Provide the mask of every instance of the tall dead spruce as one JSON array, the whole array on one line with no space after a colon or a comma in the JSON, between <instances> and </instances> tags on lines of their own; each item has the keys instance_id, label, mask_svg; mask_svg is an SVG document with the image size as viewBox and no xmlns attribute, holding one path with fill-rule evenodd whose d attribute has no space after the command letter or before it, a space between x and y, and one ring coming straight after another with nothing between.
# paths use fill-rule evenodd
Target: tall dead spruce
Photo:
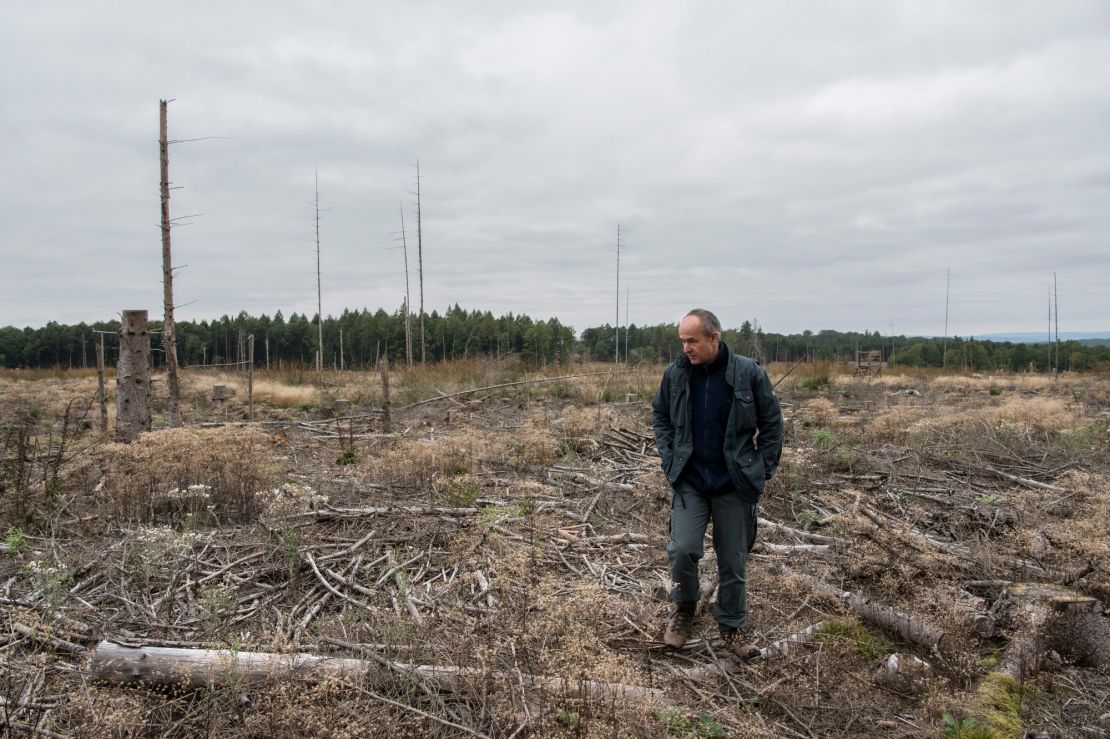
<instances>
[{"instance_id":1,"label":"tall dead spruce","mask_svg":"<svg viewBox=\"0 0 1110 739\"><path fill-rule=\"evenodd\" d=\"M148 314L146 310L125 310L122 315L119 356L117 368L117 402L116 441L133 442L142 432L151 430L150 392L151 388L149 372L150 338L148 327Z\"/></svg>"},{"instance_id":2,"label":"tall dead spruce","mask_svg":"<svg viewBox=\"0 0 1110 739\"><path fill-rule=\"evenodd\" d=\"M160 100L159 105L160 114L159 135L160 165L161 233L163 281L164 315L163 340L165 355L169 400L167 419L169 426L174 427L181 425L180 402L180 389L176 348L173 294L173 271L171 257L171 223L169 213L168 146L167 129L167 100Z\"/></svg>"},{"instance_id":3,"label":"tall dead spruce","mask_svg":"<svg viewBox=\"0 0 1110 739\"><path fill-rule=\"evenodd\" d=\"M415 165L416 171L416 205L417 227L418 267L419 296L420 302L419 308L420 326L421 364L426 363L426 352L424 310L424 291L422 251L422 214L420 165L418 159Z\"/></svg>"},{"instance_id":4,"label":"tall dead spruce","mask_svg":"<svg viewBox=\"0 0 1110 739\"><path fill-rule=\"evenodd\" d=\"M317 338L316 369L317 373L322 373L323 361L322 303L320 248L320 232L319 228L320 220L318 171L315 176L314 214L315 232L317 292L318 301L317 324Z\"/></svg>"}]
</instances>

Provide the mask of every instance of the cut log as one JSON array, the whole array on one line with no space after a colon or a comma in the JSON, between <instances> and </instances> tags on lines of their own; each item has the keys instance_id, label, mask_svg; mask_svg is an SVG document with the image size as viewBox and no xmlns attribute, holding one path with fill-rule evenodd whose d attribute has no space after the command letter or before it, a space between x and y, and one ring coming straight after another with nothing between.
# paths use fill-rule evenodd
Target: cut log
<instances>
[{"instance_id":1,"label":"cut log","mask_svg":"<svg viewBox=\"0 0 1110 739\"><path fill-rule=\"evenodd\" d=\"M91 663L91 671L94 679L101 682L126 685L143 684L196 688L211 687L234 680L239 684L254 684L278 677L310 674L319 679L330 678L359 679L374 665L363 660L304 654L289 654L161 647L127 647L104 640L97 645Z\"/></svg>"},{"instance_id":2,"label":"cut log","mask_svg":"<svg viewBox=\"0 0 1110 739\"><path fill-rule=\"evenodd\" d=\"M463 691L483 680L500 680L554 693L625 700L650 701L663 705L673 705L662 690L632 685L482 670L456 666L425 665L324 656L301 653L294 654L158 647L127 647L108 641L97 644L91 663L93 680L114 684L142 684L189 688L207 688L229 683L244 686L275 679L297 676L317 680L338 679L357 682L370 676L386 682L398 674L409 674L434 683L444 690Z\"/></svg>"}]
</instances>

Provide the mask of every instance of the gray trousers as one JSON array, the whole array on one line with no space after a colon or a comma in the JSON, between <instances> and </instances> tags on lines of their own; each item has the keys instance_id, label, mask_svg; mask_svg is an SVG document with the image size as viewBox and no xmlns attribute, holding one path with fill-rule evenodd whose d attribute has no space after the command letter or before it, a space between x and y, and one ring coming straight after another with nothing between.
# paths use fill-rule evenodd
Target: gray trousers
<instances>
[{"instance_id":1,"label":"gray trousers","mask_svg":"<svg viewBox=\"0 0 1110 739\"><path fill-rule=\"evenodd\" d=\"M675 485L672 495L669 543L667 547L672 585L671 599L681 608L694 608L700 597L698 566L704 552L704 537L709 521L713 522L712 540L717 559L719 582L718 596L714 610L714 618L723 627L744 628L746 619L746 564L748 554L755 541L757 511L755 504L747 503L734 491L711 496L702 495L687 483L681 481Z\"/></svg>"}]
</instances>

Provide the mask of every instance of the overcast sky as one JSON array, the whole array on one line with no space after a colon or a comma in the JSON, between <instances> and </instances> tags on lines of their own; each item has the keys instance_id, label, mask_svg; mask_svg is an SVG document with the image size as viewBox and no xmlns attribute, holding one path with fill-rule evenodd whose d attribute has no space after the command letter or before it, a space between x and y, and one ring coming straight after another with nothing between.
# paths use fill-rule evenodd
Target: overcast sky
<instances>
[{"instance_id":1,"label":"overcast sky","mask_svg":"<svg viewBox=\"0 0 1110 739\"><path fill-rule=\"evenodd\" d=\"M1110 330L1110 3L1092 2L897 2L378 2L11 2L0 6L0 326L103 320L132 307L162 315L158 180L158 99L169 98L170 139L225 137L171 146L172 216L204 214L173 230L178 319L214 318L227 313L315 312L314 172L319 172L324 313L350 308L398 310L404 297L403 256L395 241L404 207L416 303L415 161L421 160L426 309L474 308L558 318L578 329L615 321L617 223L623 226L619 309L636 324L675 321L694 305L714 309L727 327L755 318L769 332L833 329L940 335L944 331L946 270L951 269L950 334L968 335L1044 328L1053 271L1058 274L1060 330Z\"/></svg>"}]
</instances>

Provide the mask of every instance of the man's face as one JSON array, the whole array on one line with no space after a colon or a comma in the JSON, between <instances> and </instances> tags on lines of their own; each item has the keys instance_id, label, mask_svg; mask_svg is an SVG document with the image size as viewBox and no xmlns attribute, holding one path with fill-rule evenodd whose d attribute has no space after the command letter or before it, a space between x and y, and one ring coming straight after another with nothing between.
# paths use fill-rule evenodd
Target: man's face
<instances>
[{"instance_id":1,"label":"man's face","mask_svg":"<svg viewBox=\"0 0 1110 739\"><path fill-rule=\"evenodd\" d=\"M679 329L679 337L683 344L684 353L693 365L701 365L710 364L716 358L719 347L720 335L717 331L707 335L698 316L687 316L681 321Z\"/></svg>"}]
</instances>

